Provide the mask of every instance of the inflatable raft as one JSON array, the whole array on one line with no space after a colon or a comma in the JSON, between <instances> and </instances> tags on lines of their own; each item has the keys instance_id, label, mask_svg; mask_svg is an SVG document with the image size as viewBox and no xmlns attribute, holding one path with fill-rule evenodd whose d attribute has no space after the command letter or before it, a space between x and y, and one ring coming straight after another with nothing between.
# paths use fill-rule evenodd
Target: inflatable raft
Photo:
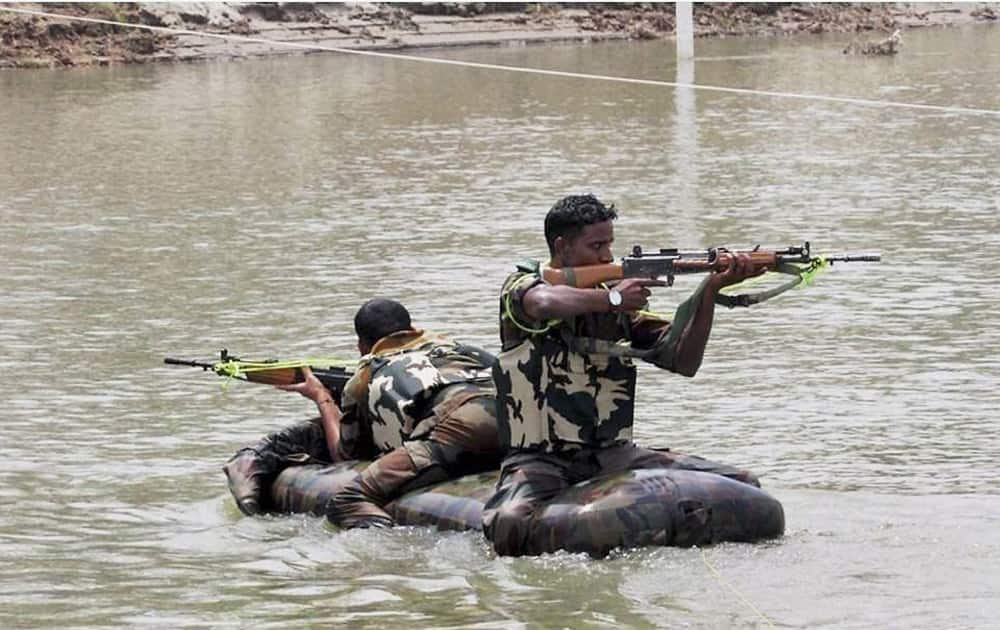
<instances>
[{"instance_id":1,"label":"inflatable raft","mask_svg":"<svg viewBox=\"0 0 1000 630\"><path fill-rule=\"evenodd\" d=\"M562 541L561 548L603 557L612 549L645 546L685 546L711 544L725 541L750 542L782 536L785 527L782 504L760 488L712 473L677 469L642 469L598 477L570 487L550 502L539 517L543 525ZM240 450L224 467L233 496L244 513L306 513L325 515L329 500L367 463L356 461L327 465L312 463L326 445L316 439L317 423L302 423ZM495 470L417 489L385 507L399 525L435 527L440 530L481 530L482 505L492 494L498 476Z\"/></svg>"}]
</instances>

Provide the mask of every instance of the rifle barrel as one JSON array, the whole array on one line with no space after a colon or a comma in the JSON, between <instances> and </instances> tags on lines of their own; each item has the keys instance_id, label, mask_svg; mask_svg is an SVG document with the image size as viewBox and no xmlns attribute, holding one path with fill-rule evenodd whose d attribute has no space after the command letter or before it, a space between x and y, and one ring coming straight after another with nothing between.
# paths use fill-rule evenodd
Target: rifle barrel
<instances>
[{"instance_id":1,"label":"rifle barrel","mask_svg":"<svg viewBox=\"0 0 1000 630\"><path fill-rule=\"evenodd\" d=\"M165 364L186 366L193 367L199 367L205 370L209 370L214 368L213 364L206 363L202 362L185 360L167 357L163 359Z\"/></svg>"},{"instance_id":2,"label":"rifle barrel","mask_svg":"<svg viewBox=\"0 0 1000 630\"><path fill-rule=\"evenodd\" d=\"M881 258L880 254L863 254L861 255L846 255L825 257L826 260L831 263L836 262L880 262Z\"/></svg>"}]
</instances>

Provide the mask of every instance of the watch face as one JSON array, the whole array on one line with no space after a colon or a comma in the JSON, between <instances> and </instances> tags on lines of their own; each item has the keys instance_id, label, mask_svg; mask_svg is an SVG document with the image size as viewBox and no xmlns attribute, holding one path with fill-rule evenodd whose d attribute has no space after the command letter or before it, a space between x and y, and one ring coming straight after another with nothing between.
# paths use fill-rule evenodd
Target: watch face
<instances>
[{"instance_id":1,"label":"watch face","mask_svg":"<svg viewBox=\"0 0 1000 630\"><path fill-rule=\"evenodd\" d=\"M608 293L608 297L609 301L612 306L620 306L622 302L622 298L621 293L614 289L610 289Z\"/></svg>"}]
</instances>

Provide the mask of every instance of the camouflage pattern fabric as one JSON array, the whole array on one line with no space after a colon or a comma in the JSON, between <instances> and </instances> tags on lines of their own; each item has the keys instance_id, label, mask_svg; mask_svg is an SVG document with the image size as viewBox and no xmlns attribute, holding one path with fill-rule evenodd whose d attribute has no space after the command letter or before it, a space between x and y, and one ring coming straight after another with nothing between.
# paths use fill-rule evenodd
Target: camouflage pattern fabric
<instances>
[{"instance_id":1,"label":"camouflage pattern fabric","mask_svg":"<svg viewBox=\"0 0 1000 630\"><path fill-rule=\"evenodd\" d=\"M523 307L524 294L543 282L537 266L530 270L522 267L505 281L500 298L500 326L502 350L493 371L499 404L498 415L502 443L513 450L537 450L553 452L584 447L608 446L632 441L636 371L631 358L620 353L602 352L598 349L618 344L647 348L663 337L670 323L646 315L606 314L589 314L564 321L541 322L532 320Z\"/></svg>"},{"instance_id":2,"label":"camouflage pattern fabric","mask_svg":"<svg viewBox=\"0 0 1000 630\"><path fill-rule=\"evenodd\" d=\"M429 335L417 329L393 334L379 341L370 354L363 358L343 393L342 443L337 460L384 455L345 482L341 494L328 504L330 520L344 527L392 525L392 517L382 508L387 502L412 489L470 473L498 468L501 457L496 425L496 403L491 373L494 356L477 348ZM321 423L317 420L287 429L237 453L224 467L232 493L242 511L250 515L267 509L261 490L290 465L330 461Z\"/></svg>"},{"instance_id":3,"label":"camouflage pattern fabric","mask_svg":"<svg viewBox=\"0 0 1000 630\"><path fill-rule=\"evenodd\" d=\"M405 441L402 446L381 457L366 468L330 500L327 514L332 523L342 527L386 527L394 525L394 518L382 507L393 499L412 490L466 475L495 469L499 466L502 455L499 447L495 413L495 397L476 396L470 398L450 397L451 406L440 410L438 420L425 438Z\"/></svg>"},{"instance_id":4,"label":"camouflage pattern fabric","mask_svg":"<svg viewBox=\"0 0 1000 630\"><path fill-rule=\"evenodd\" d=\"M784 513L779 502L757 487L715 474L693 470L641 469L597 478L570 487L544 508L536 520L537 553L541 553L557 549L603 557L614 549L648 546L672 546L685 547L723 542L749 542L781 536L784 530Z\"/></svg>"},{"instance_id":5,"label":"camouflage pattern fabric","mask_svg":"<svg viewBox=\"0 0 1000 630\"><path fill-rule=\"evenodd\" d=\"M624 444L601 448L586 448L564 453L519 452L504 460L496 492L483 509L484 532L498 554L515 556L540 554L562 549L601 555L615 547L674 544L682 546L727 540L753 539L760 531L783 531L783 511L779 525L767 494L746 490L759 487L756 477L749 472L696 457ZM645 501L593 478L648 468L657 473L695 471L699 495L678 501ZM580 509L579 501L567 500L566 494L576 483L592 500L602 487L616 495L615 508L594 513ZM751 501L738 506L705 500L733 493L767 497L768 501ZM670 474L650 483L667 483L656 494L679 495L676 486L685 475ZM642 473L633 479L651 479L650 474Z\"/></svg>"},{"instance_id":6,"label":"camouflage pattern fabric","mask_svg":"<svg viewBox=\"0 0 1000 630\"><path fill-rule=\"evenodd\" d=\"M567 487L541 509L536 519L541 549L564 549L600 557L617 548L659 545L676 546L704 545L727 541L750 542L782 536L785 517L780 503L762 490L750 484L699 470L651 468L607 474ZM386 505L386 510L398 525L435 527L440 530L480 530L483 520L483 504L492 494L497 477L495 473L476 474L417 489ZM361 462L346 462L327 467L312 465L287 468L272 485L270 504L279 512L324 514L330 502L365 464Z\"/></svg>"},{"instance_id":7,"label":"camouflage pattern fabric","mask_svg":"<svg viewBox=\"0 0 1000 630\"><path fill-rule=\"evenodd\" d=\"M556 451L580 445L607 445L630 440L632 436L636 372L630 358L605 355L575 353L550 337L541 336L502 354L494 372L494 378L503 408L499 418L506 443L512 449L536 449Z\"/></svg>"},{"instance_id":8,"label":"camouflage pattern fabric","mask_svg":"<svg viewBox=\"0 0 1000 630\"><path fill-rule=\"evenodd\" d=\"M328 464L330 460L324 432L319 417L290 426L268 435L259 441L241 449L227 461L223 468L229 487L238 507L244 514L251 515L270 510L267 489L282 470L291 465L316 464Z\"/></svg>"},{"instance_id":9,"label":"camouflage pattern fabric","mask_svg":"<svg viewBox=\"0 0 1000 630\"><path fill-rule=\"evenodd\" d=\"M348 426L344 455L358 458L367 439L376 451L385 453L401 446L405 440L419 438L428 434L442 416L441 410L453 406L452 399L494 395L491 367L496 358L480 349L415 330L394 333L380 340L369 355L362 358L355 374L345 387L342 409L344 414L343 424Z\"/></svg>"},{"instance_id":10,"label":"camouflage pattern fabric","mask_svg":"<svg viewBox=\"0 0 1000 630\"><path fill-rule=\"evenodd\" d=\"M471 474L463 477L416 489L387 504L385 508L396 524L406 526L431 526L443 530L465 531L482 529L482 504L492 493L496 478L495 470L488 473ZM328 466L312 465L289 467L277 477L270 488L269 504L273 513L299 513L323 516L329 511L330 503L370 462L353 460Z\"/></svg>"},{"instance_id":11,"label":"camouflage pattern fabric","mask_svg":"<svg viewBox=\"0 0 1000 630\"><path fill-rule=\"evenodd\" d=\"M319 417L295 424L239 450L223 467L232 496L243 513L249 515L271 512L310 512L331 515L332 521L344 527L391 525L398 509L385 511L382 506L399 496L415 489L483 471L496 471L502 456L498 443L495 416L495 399L486 395L463 399L451 398L454 407L444 409L445 415L423 440L411 440L372 463L354 460L330 466L324 432ZM424 502L413 509L404 522L426 524L438 518L436 509L420 518L428 503ZM481 486L473 513L468 513L478 530L482 501L490 494L488 486ZM316 465L324 466L322 474L315 474ZM286 481L272 486L279 476ZM464 523L453 528L469 529Z\"/></svg>"},{"instance_id":12,"label":"camouflage pattern fabric","mask_svg":"<svg viewBox=\"0 0 1000 630\"><path fill-rule=\"evenodd\" d=\"M316 465L289 466L282 471L268 488L270 512L277 513L304 513L322 516L326 514L327 507L332 496L358 475L358 473L371 463L363 460L349 460L326 466Z\"/></svg>"}]
</instances>

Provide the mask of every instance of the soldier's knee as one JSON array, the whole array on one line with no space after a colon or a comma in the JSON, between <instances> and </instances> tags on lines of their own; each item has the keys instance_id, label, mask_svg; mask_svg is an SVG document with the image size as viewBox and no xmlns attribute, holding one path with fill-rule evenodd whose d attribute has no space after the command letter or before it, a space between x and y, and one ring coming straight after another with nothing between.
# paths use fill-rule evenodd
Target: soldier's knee
<instances>
[{"instance_id":1,"label":"soldier's knee","mask_svg":"<svg viewBox=\"0 0 1000 630\"><path fill-rule=\"evenodd\" d=\"M333 496L327 505L326 516L331 523L340 527L349 528L391 527L394 523L392 519L373 498L367 495L359 486L349 485Z\"/></svg>"},{"instance_id":2,"label":"soldier's knee","mask_svg":"<svg viewBox=\"0 0 1000 630\"><path fill-rule=\"evenodd\" d=\"M359 498L356 493L351 492L347 489L343 489L332 496L327 505L326 515L331 521L336 522L340 515L357 503Z\"/></svg>"},{"instance_id":3,"label":"soldier's knee","mask_svg":"<svg viewBox=\"0 0 1000 630\"><path fill-rule=\"evenodd\" d=\"M525 534L517 524L501 519L494 521L494 527L490 528L486 536L495 553L500 556L520 556L524 554L526 538Z\"/></svg>"},{"instance_id":4,"label":"soldier's knee","mask_svg":"<svg viewBox=\"0 0 1000 630\"><path fill-rule=\"evenodd\" d=\"M490 526L495 529L508 529L517 524L527 520L528 515L525 513L524 506L520 505L515 502L506 502L491 509L487 517Z\"/></svg>"},{"instance_id":5,"label":"soldier's knee","mask_svg":"<svg viewBox=\"0 0 1000 630\"><path fill-rule=\"evenodd\" d=\"M487 509L484 515L483 530L485 535L498 555L520 556L525 552L525 546L530 529L531 513L525 504L513 501L508 501Z\"/></svg>"},{"instance_id":6,"label":"soldier's knee","mask_svg":"<svg viewBox=\"0 0 1000 630\"><path fill-rule=\"evenodd\" d=\"M356 484L350 484L332 496L329 502L327 510L328 516L333 513L342 514L355 512L362 506L368 503L373 503L372 499L365 493L362 487Z\"/></svg>"}]
</instances>

